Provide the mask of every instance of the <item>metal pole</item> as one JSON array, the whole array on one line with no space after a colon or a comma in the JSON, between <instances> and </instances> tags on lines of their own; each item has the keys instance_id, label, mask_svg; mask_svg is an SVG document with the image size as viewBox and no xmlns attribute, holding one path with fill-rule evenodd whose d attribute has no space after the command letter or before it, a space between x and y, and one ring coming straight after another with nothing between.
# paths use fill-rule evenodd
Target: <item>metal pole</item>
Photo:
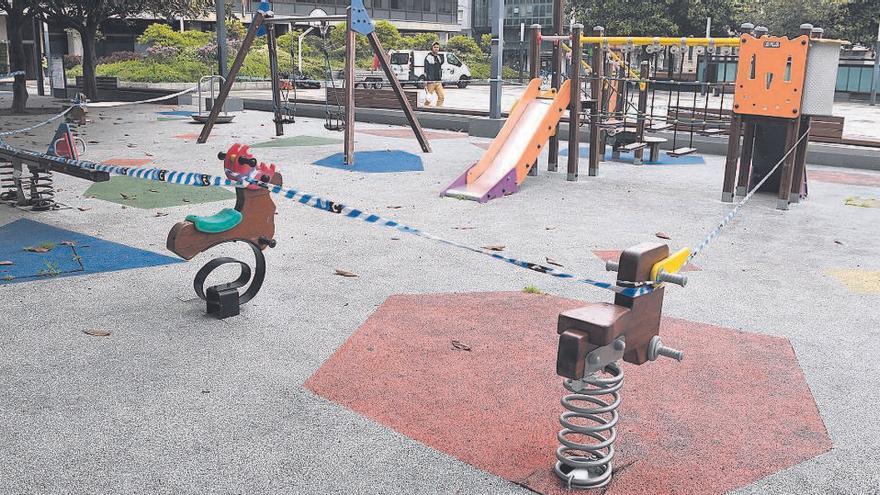
<instances>
[{"instance_id":1,"label":"metal pole","mask_svg":"<svg viewBox=\"0 0 880 495\"><path fill-rule=\"evenodd\" d=\"M525 30L525 24L521 22L520 27L520 34L519 57L519 83L522 84L523 80L524 66L524 52Z\"/></svg>"},{"instance_id":2,"label":"metal pole","mask_svg":"<svg viewBox=\"0 0 880 495\"><path fill-rule=\"evenodd\" d=\"M711 35L711 17L707 17L706 24L706 28L705 37L710 39Z\"/></svg>"},{"instance_id":3,"label":"metal pole","mask_svg":"<svg viewBox=\"0 0 880 495\"><path fill-rule=\"evenodd\" d=\"M41 30L43 34L43 47L44 55L47 61L47 68L49 72L48 76L50 89L50 95L54 92L53 80L51 74L51 51L50 47L48 25L40 21Z\"/></svg>"},{"instance_id":4,"label":"metal pole","mask_svg":"<svg viewBox=\"0 0 880 495\"><path fill-rule=\"evenodd\" d=\"M216 18L216 28L218 48L219 75L225 78L227 74L227 38L225 22L225 0L215 0Z\"/></svg>"},{"instance_id":5,"label":"metal pole","mask_svg":"<svg viewBox=\"0 0 880 495\"><path fill-rule=\"evenodd\" d=\"M878 86L880 86L880 23L878 23L878 29L877 40L875 41L874 58L874 63L873 80L871 90L871 104L872 106L876 104L876 95Z\"/></svg>"},{"instance_id":6,"label":"metal pole","mask_svg":"<svg viewBox=\"0 0 880 495\"><path fill-rule=\"evenodd\" d=\"M297 68L301 77L303 73L302 70L302 45L304 37L314 29L314 27L310 27L298 36L298 57Z\"/></svg>"},{"instance_id":7,"label":"metal pole","mask_svg":"<svg viewBox=\"0 0 880 495\"><path fill-rule=\"evenodd\" d=\"M581 41L583 25L574 23L571 27L572 45L570 83L571 94L569 107L570 111L569 119L568 156L567 181L577 181L580 152L580 123L581 101L580 74L582 55L582 45Z\"/></svg>"},{"instance_id":8,"label":"metal pole","mask_svg":"<svg viewBox=\"0 0 880 495\"><path fill-rule=\"evenodd\" d=\"M503 32L504 10L504 0L491 0L491 9L490 13L491 25L491 53L490 98L490 118L495 119L501 119L501 113L502 80L503 70Z\"/></svg>"},{"instance_id":9,"label":"metal pole","mask_svg":"<svg viewBox=\"0 0 880 495\"><path fill-rule=\"evenodd\" d=\"M37 82L38 96L45 96L44 81L42 66L42 51L41 47L42 43L42 24L37 17L34 17L32 22L34 62L35 74Z\"/></svg>"},{"instance_id":10,"label":"metal pole","mask_svg":"<svg viewBox=\"0 0 880 495\"><path fill-rule=\"evenodd\" d=\"M560 41L553 42L552 61L552 69L551 86L555 89L559 89L562 83L562 75L564 54L561 48ZM549 140L548 147L548 161L547 170L553 172L557 171L558 166L559 148L559 125L557 124ZM564 26L563 5L563 0L554 0L553 5L553 35L563 35Z\"/></svg>"},{"instance_id":11,"label":"metal pole","mask_svg":"<svg viewBox=\"0 0 880 495\"><path fill-rule=\"evenodd\" d=\"M590 83L592 104L590 122L590 140L588 176L597 176L599 164L604 156L604 141L601 135L600 125L601 115L603 111L603 93L605 54L600 43L595 43L592 47L593 51L592 62L592 76ZM601 37L604 33L604 28L600 26L594 26L594 36ZM570 150L570 153L579 151Z\"/></svg>"}]
</instances>

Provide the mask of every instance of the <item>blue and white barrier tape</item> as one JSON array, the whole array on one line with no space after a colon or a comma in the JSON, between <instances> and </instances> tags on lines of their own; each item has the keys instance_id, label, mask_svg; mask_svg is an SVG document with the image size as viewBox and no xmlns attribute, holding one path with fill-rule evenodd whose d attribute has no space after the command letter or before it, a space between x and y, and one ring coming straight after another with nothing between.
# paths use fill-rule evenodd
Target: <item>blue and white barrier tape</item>
<instances>
[{"instance_id":1,"label":"blue and white barrier tape","mask_svg":"<svg viewBox=\"0 0 880 495\"><path fill-rule=\"evenodd\" d=\"M8 136L25 132L35 129L48 124L64 116L72 110L77 105L75 105L66 109L60 113L53 116L46 120L40 122L36 124L23 128L0 132L0 137Z\"/></svg>"},{"instance_id":2,"label":"blue and white barrier tape","mask_svg":"<svg viewBox=\"0 0 880 495\"><path fill-rule=\"evenodd\" d=\"M0 74L0 79L3 79L9 77L14 77L18 75L24 75L27 73L24 71L16 71L7 73L4 74Z\"/></svg>"},{"instance_id":3,"label":"blue and white barrier tape","mask_svg":"<svg viewBox=\"0 0 880 495\"><path fill-rule=\"evenodd\" d=\"M803 134L776 164L770 170L752 189L722 220L692 251L687 260L689 262L694 258L703 250L719 235L721 231L737 214L740 210L751 198L755 193L774 173L786 159L809 134L810 128L808 128Z\"/></svg>"},{"instance_id":4,"label":"blue and white barrier tape","mask_svg":"<svg viewBox=\"0 0 880 495\"><path fill-rule=\"evenodd\" d=\"M249 184L254 184L266 189L271 193L313 208L337 214L371 224L387 227L395 230L488 256L511 265L549 275L554 277L611 291L629 297L638 297L652 292L654 288L651 284L632 287L624 287L563 272L551 267L510 257L491 251L443 238L380 216L297 190L259 181L249 177L241 177L240 182L224 177L155 168L137 168L108 165L81 160L74 160L33 151L15 148L0 142L0 149L24 155L53 161L62 164L119 175L124 175L141 179L193 186L219 186L245 187Z\"/></svg>"}]
</instances>

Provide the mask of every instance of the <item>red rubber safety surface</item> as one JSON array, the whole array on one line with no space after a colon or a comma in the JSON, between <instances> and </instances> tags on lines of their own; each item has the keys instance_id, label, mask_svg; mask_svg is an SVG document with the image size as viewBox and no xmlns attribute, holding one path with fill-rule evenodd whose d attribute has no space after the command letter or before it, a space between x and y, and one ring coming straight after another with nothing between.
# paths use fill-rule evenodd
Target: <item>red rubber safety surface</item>
<instances>
[{"instance_id":1,"label":"red rubber safety surface","mask_svg":"<svg viewBox=\"0 0 880 495\"><path fill-rule=\"evenodd\" d=\"M847 172L843 171L821 170L817 170L807 169L807 175L808 179L823 182L862 186L869 186L880 187L880 174L860 173Z\"/></svg>"},{"instance_id":2,"label":"red rubber safety surface","mask_svg":"<svg viewBox=\"0 0 880 495\"><path fill-rule=\"evenodd\" d=\"M551 296L512 292L460 294L400 295L390 297L304 385L315 393L474 466L541 493L569 493L553 473L563 386L555 371L557 314L585 303ZM764 336L673 318L664 318L661 332L665 344L686 351L684 363L663 359L639 367L626 364L614 477L607 493L721 493L740 487L829 450L832 445L791 346L786 338Z\"/></svg>"}]
</instances>

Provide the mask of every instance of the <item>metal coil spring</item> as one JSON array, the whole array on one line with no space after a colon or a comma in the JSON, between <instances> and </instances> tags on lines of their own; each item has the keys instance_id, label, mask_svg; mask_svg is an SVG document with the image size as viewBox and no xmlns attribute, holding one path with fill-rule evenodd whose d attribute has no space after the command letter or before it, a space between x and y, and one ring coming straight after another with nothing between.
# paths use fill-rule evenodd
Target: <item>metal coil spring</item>
<instances>
[{"instance_id":1,"label":"metal coil spring","mask_svg":"<svg viewBox=\"0 0 880 495\"><path fill-rule=\"evenodd\" d=\"M0 162L0 200L5 201L13 200L16 196L16 190L14 176L14 168L12 163L8 162Z\"/></svg>"},{"instance_id":2,"label":"metal coil spring","mask_svg":"<svg viewBox=\"0 0 880 495\"><path fill-rule=\"evenodd\" d=\"M560 445L556 452L557 462L555 468L556 475L567 482L569 488L597 488L607 485L611 479L613 458L615 453L614 445L617 435L616 427L619 417L617 410L620 404L620 390L623 384L623 370L615 363L606 366L604 370L586 377L582 380L564 380L564 386L571 394L564 396L561 402L566 411L560 415L560 422L563 428L558 434Z\"/></svg>"},{"instance_id":3,"label":"metal coil spring","mask_svg":"<svg viewBox=\"0 0 880 495\"><path fill-rule=\"evenodd\" d=\"M51 172L43 172L36 169L31 169L31 176L29 180L30 199L29 204L34 211L43 211L55 208L57 205L54 199L55 195L54 182L53 176Z\"/></svg>"}]
</instances>

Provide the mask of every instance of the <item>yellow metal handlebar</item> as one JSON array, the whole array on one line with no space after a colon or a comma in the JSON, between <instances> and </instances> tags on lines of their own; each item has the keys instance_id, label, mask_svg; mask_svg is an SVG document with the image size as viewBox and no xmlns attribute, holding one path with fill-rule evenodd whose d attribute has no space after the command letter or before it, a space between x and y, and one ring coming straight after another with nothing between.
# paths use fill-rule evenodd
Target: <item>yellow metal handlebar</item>
<instances>
[{"instance_id":1,"label":"yellow metal handlebar","mask_svg":"<svg viewBox=\"0 0 880 495\"><path fill-rule=\"evenodd\" d=\"M658 45L665 46L679 46L683 44L686 46L726 46L735 47L740 45L740 38L692 38L658 37L607 37L585 36L581 38L581 42L587 44L605 44L613 46L631 45L638 46Z\"/></svg>"}]
</instances>

